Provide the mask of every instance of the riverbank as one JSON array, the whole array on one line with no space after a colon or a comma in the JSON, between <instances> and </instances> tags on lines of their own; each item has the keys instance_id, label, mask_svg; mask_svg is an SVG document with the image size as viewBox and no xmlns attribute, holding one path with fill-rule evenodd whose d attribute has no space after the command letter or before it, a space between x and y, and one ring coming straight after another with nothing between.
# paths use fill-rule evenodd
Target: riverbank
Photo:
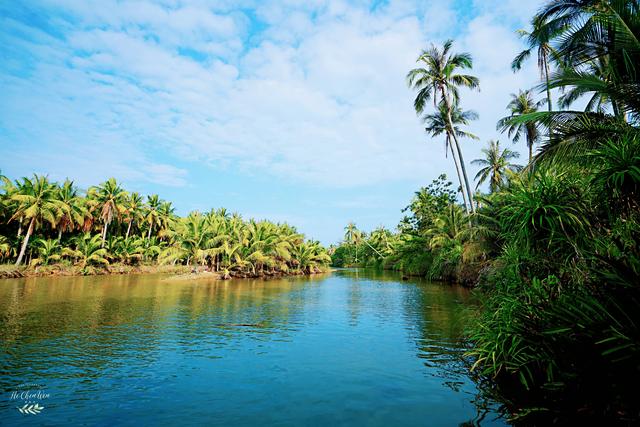
<instances>
[{"instance_id":1,"label":"riverbank","mask_svg":"<svg viewBox=\"0 0 640 427\"><path fill-rule=\"evenodd\" d=\"M64 276L115 275L138 274L175 274L170 279L183 280L188 280L204 278L209 278L217 280L226 280L234 278L259 278L263 279L307 275L319 274L331 271L330 269L316 267L307 271L293 271L285 273L277 271L260 271L255 273L238 271L218 272L211 271L205 267L199 267L180 265L130 265L119 263L115 263L101 267L84 267L60 264L33 267L27 266L17 266L10 264L0 265L0 279L31 277Z\"/></svg>"}]
</instances>

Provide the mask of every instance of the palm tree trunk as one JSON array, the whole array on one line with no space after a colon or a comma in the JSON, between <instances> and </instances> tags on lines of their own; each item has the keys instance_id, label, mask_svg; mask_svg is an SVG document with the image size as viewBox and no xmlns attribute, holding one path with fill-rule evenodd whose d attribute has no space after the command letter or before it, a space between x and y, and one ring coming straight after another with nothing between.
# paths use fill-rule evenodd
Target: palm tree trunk
<instances>
[{"instance_id":1,"label":"palm tree trunk","mask_svg":"<svg viewBox=\"0 0 640 427\"><path fill-rule=\"evenodd\" d=\"M128 227L126 233L125 239L128 239L130 232L132 224L133 221L129 221Z\"/></svg>"},{"instance_id":2,"label":"palm tree trunk","mask_svg":"<svg viewBox=\"0 0 640 427\"><path fill-rule=\"evenodd\" d=\"M20 265L25 254L26 248L28 244L29 239L33 231L35 224L35 217L31 219L30 224L27 230L24 241L23 241L19 255L16 261L15 265L18 266Z\"/></svg>"},{"instance_id":3,"label":"palm tree trunk","mask_svg":"<svg viewBox=\"0 0 640 427\"><path fill-rule=\"evenodd\" d=\"M61 227L58 231L58 236L57 240L60 241L61 241L62 233L62 229Z\"/></svg>"},{"instance_id":4,"label":"palm tree trunk","mask_svg":"<svg viewBox=\"0 0 640 427\"><path fill-rule=\"evenodd\" d=\"M447 136L447 143L451 151L454 162L456 169L457 174L464 203L465 210L467 214L469 214L469 210L467 198L466 193L463 186L463 182L461 173L459 163L448 135Z\"/></svg>"},{"instance_id":5,"label":"palm tree trunk","mask_svg":"<svg viewBox=\"0 0 640 427\"><path fill-rule=\"evenodd\" d=\"M101 248L103 248L105 243L107 232L108 227L108 223L106 222L105 221L103 229L102 238Z\"/></svg>"},{"instance_id":6,"label":"palm tree trunk","mask_svg":"<svg viewBox=\"0 0 640 427\"><path fill-rule=\"evenodd\" d=\"M22 219L21 217L18 221L19 227L18 226L17 238L20 239L22 232Z\"/></svg>"},{"instance_id":7,"label":"palm tree trunk","mask_svg":"<svg viewBox=\"0 0 640 427\"><path fill-rule=\"evenodd\" d=\"M549 68L548 59L546 53L545 53L543 57L544 66L545 70L546 88L547 96L548 112L552 112L553 107L552 105L551 94L549 84Z\"/></svg>"},{"instance_id":8,"label":"palm tree trunk","mask_svg":"<svg viewBox=\"0 0 640 427\"><path fill-rule=\"evenodd\" d=\"M469 202L473 213L475 214L475 207L473 203L473 196L470 187L463 156L461 148L455 133L450 130L454 128L453 125L451 115L451 106L448 98L445 93L444 88L441 87L441 91L445 105L447 113L447 119L449 123L449 129L448 131L454 142L456 147L466 188Z\"/></svg>"},{"instance_id":9,"label":"palm tree trunk","mask_svg":"<svg viewBox=\"0 0 640 427\"><path fill-rule=\"evenodd\" d=\"M150 224L147 236L147 240L150 240L152 228L152 225Z\"/></svg>"}]
</instances>

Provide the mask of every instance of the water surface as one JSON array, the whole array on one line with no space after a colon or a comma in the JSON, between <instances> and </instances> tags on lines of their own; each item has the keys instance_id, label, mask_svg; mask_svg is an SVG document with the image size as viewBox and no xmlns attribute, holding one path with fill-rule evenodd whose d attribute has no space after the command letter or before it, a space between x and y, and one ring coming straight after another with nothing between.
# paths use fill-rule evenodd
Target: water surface
<instances>
[{"instance_id":1,"label":"water surface","mask_svg":"<svg viewBox=\"0 0 640 427\"><path fill-rule=\"evenodd\" d=\"M470 315L470 296L465 289L420 281L401 281L396 274L343 270L328 275L267 281L250 280L179 282L152 275L11 279L0 281L0 424L11 425L311 425L417 426L504 425L493 410L478 398L479 394L459 360L462 353L461 333ZM30 399L45 408L37 415L22 414L16 409L25 402L11 397L14 391L39 389L50 397Z\"/></svg>"}]
</instances>

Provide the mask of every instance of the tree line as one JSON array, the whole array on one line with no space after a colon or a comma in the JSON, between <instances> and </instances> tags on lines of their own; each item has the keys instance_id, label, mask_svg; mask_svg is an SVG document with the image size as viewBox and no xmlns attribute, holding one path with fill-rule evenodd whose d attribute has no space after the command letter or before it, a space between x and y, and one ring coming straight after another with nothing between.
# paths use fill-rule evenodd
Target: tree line
<instances>
[{"instance_id":1,"label":"tree line","mask_svg":"<svg viewBox=\"0 0 640 427\"><path fill-rule=\"evenodd\" d=\"M52 182L45 176L24 177L13 181L1 175L2 189L0 193L0 259L18 266L25 263L31 268L55 264L77 269L81 273L101 272L114 263L129 265L148 264L152 265L163 264L197 266L229 276L261 276L316 272L328 264L330 259L325 249L316 241L308 241L293 226L266 221L244 220L238 213L231 213L223 208L204 213L192 212L184 217L177 216L171 202L160 199L158 195L143 196L136 192L128 192L113 178L83 192L68 179L61 183Z\"/></svg>"}]
</instances>

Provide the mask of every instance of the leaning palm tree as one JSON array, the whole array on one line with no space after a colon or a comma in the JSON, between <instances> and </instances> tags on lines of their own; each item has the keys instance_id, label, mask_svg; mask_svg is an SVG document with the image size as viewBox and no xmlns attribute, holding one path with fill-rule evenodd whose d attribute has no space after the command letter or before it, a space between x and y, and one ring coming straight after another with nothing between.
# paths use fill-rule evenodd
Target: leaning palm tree
<instances>
[{"instance_id":1,"label":"leaning palm tree","mask_svg":"<svg viewBox=\"0 0 640 427\"><path fill-rule=\"evenodd\" d=\"M465 209L468 214L470 210L468 204L467 197L467 193L464 189L464 184L460 164L454 151L450 135L452 133L456 134L460 139L464 137L477 140L477 136L461 129L461 125L468 125L470 120L476 120L479 116L473 111L464 111L456 105L453 106L451 113L451 120L454 127L450 129L448 123L448 119L446 107L444 103L440 103L436 112L432 114L427 114L422 118L426 126L425 131L432 136L446 135L445 140L445 158L447 155L447 148L450 149L451 153L456 169L460 185L460 190L462 194Z\"/></svg>"},{"instance_id":2,"label":"leaning palm tree","mask_svg":"<svg viewBox=\"0 0 640 427\"><path fill-rule=\"evenodd\" d=\"M23 259L30 237L40 224L47 222L54 228L56 224L56 220L60 214L60 203L57 199L56 194L56 186L50 183L46 177L42 176L34 175L33 179L23 178L23 182L18 191L11 196L11 200L16 203L14 213L10 220L16 219L29 221L29 225L18 256L15 265L20 265Z\"/></svg>"},{"instance_id":3,"label":"leaning palm tree","mask_svg":"<svg viewBox=\"0 0 640 427\"><path fill-rule=\"evenodd\" d=\"M465 74L458 74L459 70L472 68L472 59L470 54L466 53L457 54L451 52L453 40L447 40L441 49L433 44L429 50L423 51L417 60L423 66L411 70L407 75L407 81L409 86L418 92L414 102L414 108L418 114L422 114L428 101L432 99L436 108L439 100L445 109L448 126L447 132L456 149L461 168L467 194L473 212L475 212L470 184L467 175L462 150L458 140L458 136L453 131L454 127L452 116L454 105L459 105L459 88L464 87L472 89L479 89L479 81L477 77Z\"/></svg>"},{"instance_id":4,"label":"leaning palm tree","mask_svg":"<svg viewBox=\"0 0 640 427\"><path fill-rule=\"evenodd\" d=\"M482 169L476 174L475 178L478 182L476 188L477 188L489 178L489 188L492 193L496 191L506 183L509 172L516 172L521 170L521 166L512 163L510 161L519 157L519 153L511 151L507 148L501 151L499 141L489 141L489 147L482 150L485 155L485 159L477 159L471 162L473 164L482 166Z\"/></svg>"},{"instance_id":5,"label":"leaning palm tree","mask_svg":"<svg viewBox=\"0 0 640 427\"><path fill-rule=\"evenodd\" d=\"M95 187L89 188L89 196L97 201L100 212L100 218L103 222L102 239L101 247L104 247L107 234L108 227L114 219L119 219L124 208L124 204L126 197L126 192L117 182L113 177L103 183Z\"/></svg>"},{"instance_id":6,"label":"leaning palm tree","mask_svg":"<svg viewBox=\"0 0 640 427\"><path fill-rule=\"evenodd\" d=\"M497 129L504 133L506 131L515 144L524 136L527 144L529 155L529 163L532 159L534 145L539 141L540 135L537 125L533 122L523 123L514 122L512 119L515 117L537 112L544 101L535 101L531 90L520 90L518 94L511 94L511 100L506 108L511 112L510 116L500 119L497 124Z\"/></svg>"}]
</instances>

